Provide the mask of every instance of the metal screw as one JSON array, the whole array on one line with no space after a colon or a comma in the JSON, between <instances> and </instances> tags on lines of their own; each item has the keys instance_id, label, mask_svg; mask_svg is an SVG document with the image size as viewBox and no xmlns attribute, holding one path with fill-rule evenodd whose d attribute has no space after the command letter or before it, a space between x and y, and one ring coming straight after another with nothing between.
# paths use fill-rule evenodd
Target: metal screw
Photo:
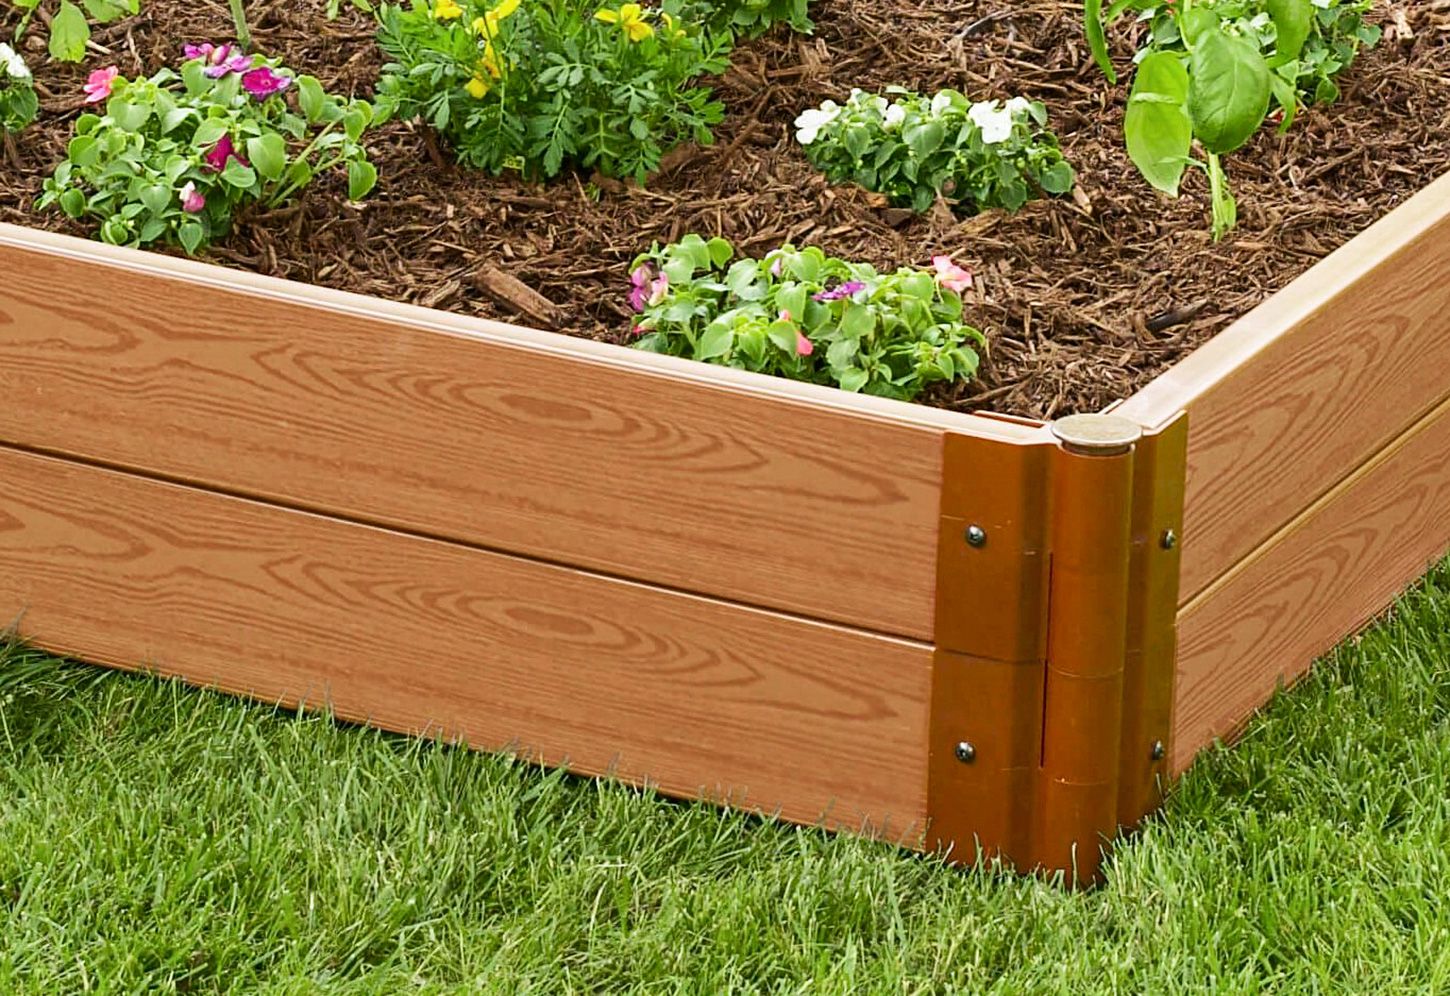
<instances>
[{"instance_id":1,"label":"metal screw","mask_svg":"<svg viewBox=\"0 0 1450 996\"><path fill-rule=\"evenodd\" d=\"M1166 747L1162 740L1158 740L1153 743L1150 754L1152 760L1156 762L1162 760L1166 755Z\"/></svg>"},{"instance_id":2,"label":"metal screw","mask_svg":"<svg viewBox=\"0 0 1450 996\"><path fill-rule=\"evenodd\" d=\"M975 760L976 754L976 747L970 742L962 741L957 744L954 751L955 757L961 762L965 764L970 764Z\"/></svg>"},{"instance_id":3,"label":"metal screw","mask_svg":"<svg viewBox=\"0 0 1450 996\"><path fill-rule=\"evenodd\" d=\"M987 542L987 533L983 528L977 525L972 525L967 528L965 535L966 542L971 546L975 548L980 548L985 546Z\"/></svg>"},{"instance_id":4,"label":"metal screw","mask_svg":"<svg viewBox=\"0 0 1450 996\"><path fill-rule=\"evenodd\" d=\"M1178 540L1178 536L1174 530L1168 529L1163 533L1160 543L1163 549L1171 551L1177 546Z\"/></svg>"}]
</instances>

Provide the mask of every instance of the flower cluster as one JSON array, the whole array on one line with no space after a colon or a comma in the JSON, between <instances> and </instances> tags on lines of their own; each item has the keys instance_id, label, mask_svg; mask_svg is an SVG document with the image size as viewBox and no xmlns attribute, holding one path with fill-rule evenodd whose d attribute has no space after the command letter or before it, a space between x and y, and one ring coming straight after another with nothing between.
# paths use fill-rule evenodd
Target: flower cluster
<instances>
[{"instance_id":1,"label":"flower cluster","mask_svg":"<svg viewBox=\"0 0 1450 996\"><path fill-rule=\"evenodd\" d=\"M35 91L31 71L23 58L8 44L0 42L0 132L18 131L27 126L35 119L38 109L38 101Z\"/></svg>"},{"instance_id":2,"label":"flower cluster","mask_svg":"<svg viewBox=\"0 0 1450 996\"><path fill-rule=\"evenodd\" d=\"M972 285L971 274L944 255L935 258L931 271L907 268L883 275L869 265L830 258L821 249L785 246L760 258L739 258L726 240L689 235L677 243L645 253L632 264L629 302L638 315L634 329L638 348L909 401L931 383L971 378L980 365L975 346L985 342L980 332L963 323L962 292Z\"/></svg>"},{"instance_id":3,"label":"flower cluster","mask_svg":"<svg viewBox=\"0 0 1450 996\"><path fill-rule=\"evenodd\" d=\"M390 59L378 88L380 115L424 119L447 138L462 161L493 173L515 168L531 176L555 176L570 164L608 176L642 179L656 169L664 152L683 141L710 142L712 126L723 118L723 108L696 79L724 70L727 42L667 11L632 2L601 6L597 0L504 0L411 0L411 6L385 5L380 12L380 43Z\"/></svg>"},{"instance_id":4,"label":"flower cluster","mask_svg":"<svg viewBox=\"0 0 1450 996\"><path fill-rule=\"evenodd\" d=\"M1070 191L1076 175L1061 153L1057 138L1047 129L1044 105L1018 97L1005 101L971 102L954 90L944 90L929 98L895 87L883 95L854 90L844 106L828 99L818 108L805 110L796 120L796 136L812 163L834 182L850 181L888 196L896 204L924 212L940 197L961 212L973 213L990 207L1015 211L1039 193L1060 194Z\"/></svg>"},{"instance_id":5,"label":"flower cluster","mask_svg":"<svg viewBox=\"0 0 1450 996\"><path fill-rule=\"evenodd\" d=\"M373 188L378 177L359 141L374 117L369 104L328 95L315 77L294 75L273 60L242 53L235 45L187 45L180 72L165 68L148 79L126 80L114 66L92 72L84 86L85 102L104 111L80 116L65 159L46 182L38 207L57 206L71 217L96 219L105 242L142 245L175 241L192 253L229 229L234 212L244 204L280 205L306 186L314 176L337 167L346 167L351 197L360 198ZM296 92L295 109L284 97Z\"/></svg>"}]
</instances>

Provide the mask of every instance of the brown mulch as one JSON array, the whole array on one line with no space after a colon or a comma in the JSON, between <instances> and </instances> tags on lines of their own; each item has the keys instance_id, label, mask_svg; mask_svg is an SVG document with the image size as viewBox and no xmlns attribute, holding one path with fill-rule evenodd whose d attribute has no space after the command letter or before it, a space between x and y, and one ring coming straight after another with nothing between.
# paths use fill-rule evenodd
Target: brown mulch
<instances>
[{"instance_id":1,"label":"brown mulch","mask_svg":"<svg viewBox=\"0 0 1450 996\"><path fill-rule=\"evenodd\" d=\"M978 381L928 399L950 407L1046 417L1099 407L1128 395L1450 167L1450 0L1380 0L1375 18L1388 28L1385 42L1348 72L1339 104L1311 110L1282 138L1268 129L1227 163L1242 212L1240 227L1218 246L1207 235L1206 184L1194 173L1177 203L1159 197L1137 176L1121 147L1123 88L1108 88L1084 49L1077 0L817 0L815 37L794 36L782 29L736 50L731 71L716 84L729 112L713 147L680 152L648 189L569 176L542 187L458 170L442 159L426 130L398 122L382 128L370 140L383 182L364 206L347 206L336 181L313 188L299 207L243 218L234 235L211 251L216 261L274 275L375 295L617 342L627 341L626 266L641 248L693 231L724 236L754 254L789 240L888 268L951 252L979 277L969 313L990 337L989 359ZM976 98L1028 95L1044 100L1080 180L1077 196L964 220L881 210L858 189L828 187L804 160L789 125L801 108L892 83L930 91L953 86ZM87 70L114 62L130 77L177 61L182 40L224 39L230 26L225 0L143 0L142 15L97 32L97 50L83 68L49 64L37 37L26 48L42 94L42 121L0 150L0 220L86 235L55 212L37 217L29 208L43 178L62 156ZM324 0L250 2L258 48L322 79L330 88L367 96L382 62L369 20L347 6L335 22L324 20ZM524 315L501 303L510 276L542 295ZM1117 32L1121 66L1131 51L1127 27ZM16 17L0 13L0 37L8 37Z\"/></svg>"}]
</instances>

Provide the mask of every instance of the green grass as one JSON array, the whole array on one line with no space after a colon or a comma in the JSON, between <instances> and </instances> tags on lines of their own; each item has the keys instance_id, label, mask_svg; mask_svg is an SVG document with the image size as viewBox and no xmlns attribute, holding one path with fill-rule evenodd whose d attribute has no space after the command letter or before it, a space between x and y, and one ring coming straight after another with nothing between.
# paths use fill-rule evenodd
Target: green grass
<instances>
[{"instance_id":1,"label":"green grass","mask_svg":"<svg viewBox=\"0 0 1450 996\"><path fill-rule=\"evenodd\" d=\"M1326 660L1302 687L1278 700L1235 750L1212 752L1184 780L1162 815L1112 857L1106 887L1077 895L1034 880L958 870L874 844L764 822L529 768L518 763L291 715L150 679L64 664L13 646L0 651L0 993L269 991L278 993L513 992L1181 992L1390 993L1450 991L1450 565L1405 599L1393 618Z\"/></svg>"}]
</instances>

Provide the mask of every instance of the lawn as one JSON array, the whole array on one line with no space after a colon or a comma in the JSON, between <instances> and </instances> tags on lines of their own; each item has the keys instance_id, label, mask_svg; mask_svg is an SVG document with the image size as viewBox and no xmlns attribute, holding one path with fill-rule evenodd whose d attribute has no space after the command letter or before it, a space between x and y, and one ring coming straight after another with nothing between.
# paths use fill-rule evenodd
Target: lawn
<instances>
[{"instance_id":1,"label":"lawn","mask_svg":"<svg viewBox=\"0 0 1450 996\"><path fill-rule=\"evenodd\" d=\"M143 677L105 673L13 646L0 648L0 993L139 992L926 992L1443 992L1450 982L1450 563L1405 598L1390 619L1329 657L1301 687L1277 699L1236 748L1206 755L1181 783L1163 814L1112 856L1106 887L1083 894L1012 876L960 871L879 845L780 825L535 769L512 761L303 717Z\"/></svg>"}]
</instances>

